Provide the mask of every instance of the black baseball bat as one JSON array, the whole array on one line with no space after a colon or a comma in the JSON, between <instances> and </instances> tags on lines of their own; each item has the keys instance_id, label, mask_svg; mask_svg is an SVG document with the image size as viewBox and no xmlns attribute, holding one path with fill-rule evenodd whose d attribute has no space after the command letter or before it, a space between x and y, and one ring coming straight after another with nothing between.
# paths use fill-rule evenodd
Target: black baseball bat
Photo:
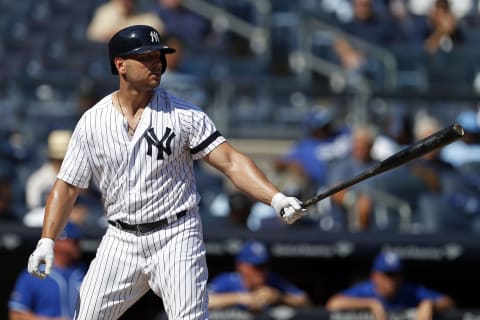
<instances>
[{"instance_id":1,"label":"black baseball bat","mask_svg":"<svg viewBox=\"0 0 480 320\"><path fill-rule=\"evenodd\" d=\"M384 160L357 175L351 179L341 183L314 197L303 202L303 208L306 208L338 192L362 181L399 166L415 158L419 157L436 149L444 146L458 139L463 136L464 131L461 125L456 123L439 131L400 150Z\"/></svg>"}]
</instances>

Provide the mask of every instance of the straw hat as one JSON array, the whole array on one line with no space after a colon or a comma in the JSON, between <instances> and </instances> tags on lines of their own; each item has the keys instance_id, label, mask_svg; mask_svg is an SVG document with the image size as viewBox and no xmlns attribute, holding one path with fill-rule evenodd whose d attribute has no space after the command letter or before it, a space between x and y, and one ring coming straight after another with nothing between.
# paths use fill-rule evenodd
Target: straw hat
<instances>
[{"instance_id":1,"label":"straw hat","mask_svg":"<svg viewBox=\"0 0 480 320\"><path fill-rule=\"evenodd\" d=\"M58 159L62 160L66 153L67 147L71 137L72 132L68 130L54 130L49 134L48 139L48 154L49 158L54 159Z\"/></svg>"}]
</instances>

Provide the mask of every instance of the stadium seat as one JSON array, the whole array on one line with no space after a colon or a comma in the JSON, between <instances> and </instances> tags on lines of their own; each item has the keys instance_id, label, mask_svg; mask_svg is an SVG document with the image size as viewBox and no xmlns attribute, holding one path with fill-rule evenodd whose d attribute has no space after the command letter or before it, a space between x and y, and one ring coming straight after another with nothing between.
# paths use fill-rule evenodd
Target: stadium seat
<instances>
[{"instance_id":1,"label":"stadium seat","mask_svg":"<svg viewBox=\"0 0 480 320\"><path fill-rule=\"evenodd\" d=\"M415 210L417 203L417 198L422 194L429 191L428 190L424 183L418 178L412 174L407 166L403 166L378 176L375 181L375 187L384 192L404 200Z\"/></svg>"},{"instance_id":2,"label":"stadium seat","mask_svg":"<svg viewBox=\"0 0 480 320\"><path fill-rule=\"evenodd\" d=\"M421 229L426 232L457 232L459 233L472 231L471 218L467 213L459 208L452 205L448 198L440 195L424 194L419 197L417 212Z\"/></svg>"}]
</instances>

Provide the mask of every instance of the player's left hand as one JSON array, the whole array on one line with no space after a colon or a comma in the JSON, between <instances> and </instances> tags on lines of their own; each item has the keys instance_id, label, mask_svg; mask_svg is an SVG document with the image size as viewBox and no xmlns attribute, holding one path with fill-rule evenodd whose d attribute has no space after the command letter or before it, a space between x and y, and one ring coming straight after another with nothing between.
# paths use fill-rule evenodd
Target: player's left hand
<instances>
[{"instance_id":1,"label":"player's left hand","mask_svg":"<svg viewBox=\"0 0 480 320\"><path fill-rule=\"evenodd\" d=\"M302 202L298 199L294 197L288 197L282 193L278 192L280 193L275 194L271 202L271 206L276 210L277 214L281 219L289 224L292 224L299 219L305 215L306 209L302 208Z\"/></svg>"},{"instance_id":2,"label":"player's left hand","mask_svg":"<svg viewBox=\"0 0 480 320\"><path fill-rule=\"evenodd\" d=\"M33 275L43 279L49 274L50 274L53 263L54 258L54 254L53 250L54 246L54 241L49 238L43 238L39 240L35 250L30 256L28 262L28 272ZM40 270L40 265L45 264L45 268L44 271Z\"/></svg>"}]
</instances>

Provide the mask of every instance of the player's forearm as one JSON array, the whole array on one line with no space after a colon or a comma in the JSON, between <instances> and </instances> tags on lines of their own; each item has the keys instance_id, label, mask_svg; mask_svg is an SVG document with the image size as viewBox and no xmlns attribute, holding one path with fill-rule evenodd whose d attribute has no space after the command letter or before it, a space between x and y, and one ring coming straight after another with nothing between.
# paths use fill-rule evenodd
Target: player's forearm
<instances>
[{"instance_id":1,"label":"player's forearm","mask_svg":"<svg viewBox=\"0 0 480 320\"><path fill-rule=\"evenodd\" d=\"M371 309L373 304L378 303L377 299L369 298L361 298L342 296L336 296L331 298L326 305L326 307L329 311L342 310L350 310L367 309Z\"/></svg>"},{"instance_id":2,"label":"player's forearm","mask_svg":"<svg viewBox=\"0 0 480 320\"><path fill-rule=\"evenodd\" d=\"M219 309L231 307L240 304L246 305L244 294L245 295L247 294L243 293L223 293L221 294L210 294L209 297L209 301L208 308L213 310L215 309Z\"/></svg>"},{"instance_id":3,"label":"player's forearm","mask_svg":"<svg viewBox=\"0 0 480 320\"><path fill-rule=\"evenodd\" d=\"M278 190L267 178L261 170L257 166L251 158L233 148L230 144L226 142L219 146L203 159L207 162L228 177L235 187L257 200L270 205L272 198Z\"/></svg>"},{"instance_id":4,"label":"player's forearm","mask_svg":"<svg viewBox=\"0 0 480 320\"><path fill-rule=\"evenodd\" d=\"M455 308L455 302L451 298L447 296L444 296L438 299L433 302L433 307L435 312L441 312L449 310Z\"/></svg>"},{"instance_id":5,"label":"player's forearm","mask_svg":"<svg viewBox=\"0 0 480 320\"><path fill-rule=\"evenodd\" d=\"M237 162L227 174L228 177L237 188L248 195L257 200L270 205L273 196L279 191L267 178L264 174L250 158L242 155L237 155Z\"/></svg>"},{"instance_id":6,"label":"player's forearm","mask_svg":"<svg viewBox=\"0 0 480 320\"><path fill-rule=\"evenodd\" d=\"M284 304L294 307L305 307L310 305L310 301L307 295L299 295L285 294L282 299Z\"/></svg>"},{"instance_id":7,"label":"player's forearm","mask_svg":"<svg viewBox=\"0 0 480 320\"><path fill-rule=\"evenodd\" d=\"M11 320L38 320L39 318L35 315L32 313L28 311L24 311L10 310L10 312L8 314L8 319Z\"/></svg>"},{"instance_id":8,"label":"player's forearm","mask_svg":"<svg viewBox=\"0 0 480 320\"><path fill-rule=\"evenodd\" d=\"M50 238L55 240L58 236L65 226L78 195L79 189L60 180L57 180L48 196L45 211L42 234L42 238L45 237Z\"/></svg>"}]
</instances>

